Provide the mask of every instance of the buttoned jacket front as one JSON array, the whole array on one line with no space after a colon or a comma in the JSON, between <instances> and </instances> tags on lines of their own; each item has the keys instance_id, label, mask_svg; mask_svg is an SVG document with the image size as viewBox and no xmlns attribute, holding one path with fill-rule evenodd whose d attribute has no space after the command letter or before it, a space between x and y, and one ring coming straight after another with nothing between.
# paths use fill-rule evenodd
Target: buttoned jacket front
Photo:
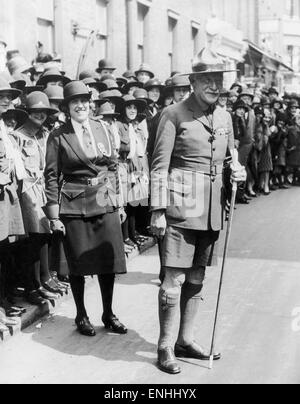
<instances>
[{"instance_id":1,"label":"buttoned jacket front","mask_svg":"<svg viewBox=\"0 0 300 404\"><path fill-rule=\"evenodd\" d=\"M220 109L214 109L208 113L203 113L193 93L190 98L178 104L170 106L164 110L159 124L153 157L151 174L152 188L152 210L166 210L166 216L168 224L177 227L204 231L211 230L218 231L222 229L223 223L223 202L222 198L223 178L223 165L228 149L233 150L234 146L234 139L232 121L230 114Z\"/></svg>"},{"instance_id":2,"label":"buttoned jacket front","mask_svg":"<svg viewBox=\"0 0 300 404\"><path fill-rule=\"evenodd\" d=\"M75 133L71 122L69 122L51 134L49 138L47 146L45 175L47 202L48 206L60 205L60 215L74 217L92 217L105 214L118 208L121 196L119 182L117 154L112 137L106 124L96 119L90 119L89 123L96 143L98 154L97 158L93 161L89 160L83 150Z\"/></svg>"}]
</instances>

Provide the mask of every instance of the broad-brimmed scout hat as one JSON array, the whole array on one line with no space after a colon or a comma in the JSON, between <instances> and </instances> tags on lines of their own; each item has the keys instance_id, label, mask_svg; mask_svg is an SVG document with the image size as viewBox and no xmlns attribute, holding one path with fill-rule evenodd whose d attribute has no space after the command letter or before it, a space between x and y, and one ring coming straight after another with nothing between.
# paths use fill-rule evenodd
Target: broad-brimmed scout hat
<instances>
[{"instance_id":1,"label":"broad-brimmed scout hat","mask_svg":"<svg viewBox=\"0 0 300 404\"><path fill-rule=\"evenodd\" d=\"M146 100L138 99L137 100L134 96L126 95L123 97L124 103L124 110L127 106L131 105L135 105L136 106L138 110L138 114L139 114L143 113L146 109L147 108L147 104Z\"/></svg>"},{"instance_id":2,"label":"broad-brimmed scout hat","mask_svg":"<svg viewBox=\"0 0 300 404\"><path fill-rule=\"evenodd\" d=\"M142 63L144 64L141 64L139 68L135 73L135 74L137 77L139 73L143 73L144 72L149 74L152 79L155 77L155 76L151 68L147 63Z\"/></svg>"},{"instance_id":3,"label":"broad-brimmed scout hat","mask_svg":"<svg viewBox=\"0 0 300 404\"><path fill-rule=\"evenodd\" d=\"M64 95L63 88L60 86L51 86L44 90L44 92L47 96L49 100L50 101L57 102L61 103L64 99Z\"/></svg>"},{"instance_id":4,"label":"broad-brimmed scout hat","mask_svg":"<svg viewBox=\"0 0 300 404\"><path fill-rule=\"evenodd\" d=\"M112 108L110 103L109 102L105 102L104 104L100 106L98 113L99 116L106 117L116 118L120 116L120 114L115 112Z\"/></svg>"},{"instance_id":5,"label":"broad-brimmed scout hat","mask_svg":"<svg viewBox=\"0 0 300 404\"><path fill-rule=\"evenodd\" d=\"M88 100L92 99L91 98L91 94L87 86L81 81L73 81L65 86L64 89L64 99L59 107L62 108L66 107L69 103L71 101L77 98L84 98Z\"/></svg>"},{"instance_id":6,"label":"broad-brimmed scout hat","mask_svg":"<svg viewBox=\"0 0 300 404\"><path fill-rule=\"evenodd\" d=\"M48 85L46 84L52 81L62 81L64 86L71 82L71 79L65 76L60 72L58 68L52 68L50 69L45 71L45 72L40 78L37 83L37 85L44 86Z\"/></svg>"},{"instance_id":7,"label":"broad-brimmed scout hat","mask_svg":"<svg viewBox=\"0 0 300 404\"><path fill-rule=\"evenodd\" d=\"M28 115L26 111L21 109L16 109L12 104L7 111L1 115L4 120L15 119L17 122L17 126L22 126L27 120L29 116Z\"/></svg>"},{"instance_id":8,"label":"broad-brimmed scout hat","mask_svg":"<svg viewBox=\"0 0 300 404\"><path fill-rule=\"evenodd\" d=\"M37 112L44 112L50 115L56 114L58 112L57 109L51 108L49 100L46 94L45 93L36 91L27 96L26 103L26 110L28 113Z\"/></svg>"},{"instance_id":9,"label":"broad-brimmed scout hat","mask_svg":"<svg viewBox=\"0 0 300 404\"><path fill-rule=\"evenodd\" d=\"M85 85L92 88L96 88L100 93L107 90L107 85L103 82L98 81L93 78L89 77L82 80Z\"/></svg>"},{"instance_id":10,"label":"broad-brimmed scout hat","mask_svg":"<svg viewBox=\"0 0 300 404\"><path fill-rule=\"evenodd\" d=\"M16 99L22 95L22 91L19 90L11 87L10 83L6 80L4 78L0 77L0 94L6 93L10 94L13 100Z\"/></svg>"},{"instance_id":11,"label":"broad-brimmed scout hat","mask_svg":"<svg viewBox=\"0 0 300 404\"><path fill-rule=\"evenodd\" d=\"M217 73L236 72L237 70L230 69L226 68L224 61L219 57L220 56L208 48L203 48L193 61L192 66L192 72L184 74L182 75L187 76L195 76L199 75Z\"/></svg>"}]
</instances>

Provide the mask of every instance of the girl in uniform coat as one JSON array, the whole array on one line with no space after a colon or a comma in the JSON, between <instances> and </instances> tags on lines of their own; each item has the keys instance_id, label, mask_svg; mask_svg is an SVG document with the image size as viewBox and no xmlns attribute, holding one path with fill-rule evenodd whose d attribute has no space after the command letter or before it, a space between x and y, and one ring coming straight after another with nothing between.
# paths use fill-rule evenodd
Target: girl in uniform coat
<instances>
[{"instance_id":1,"label":"girl in uniform coat","mask_svg":"<svg viewBox=\"0 0 300 404\"><path fill-rule=\"evenodd\" d=\"M26 172L26 176L23 182L21 204L26 232L29 237L27 243L27 251L25 260L28 265L26 281L26 296L29 303L36 305L44 304L46 300L54 300L58 297L53 293L59 293L58 287L51 276L49 270L49 257L48 253L50 238L50 229L48 220L43 211L46 201L44 185L44 176L43 174L45 166L46 146L48 135L48 131L44 125L48 117L58 112L51 108L47 96L41 92L33 92L27 98L26 108L29 116L25 124L15 131L14 136L18 144L22 157Z\"/></svg>"},{"instance_id":2,"label":"girl in uniform coat","mask_svg":"<svg viewBox=\"0 0 300 404\"><path fill-rule=\"evenodd\" d=\"M85 288L85 276L97 275L101 289L103 305L103 313L102 320L106 328L120 334L127 334L127 329L114 314L112 308L115 279L115 274L126 274L126 264L121 229L119 195L119 183L117 154L110 136L105 124L95 118L89 119L91 94L85 84L79 81L75 81L64 87L64 100L61 106L69 117L68 122L62 127L50 135L48 142L45 173L47 202L46 210L52 232L61 232L64 236L64 245L70 273L70 283L77 310L76 323L79 332L83 335L91 337L96 335L95 330L89 320L84 302ZM58 185L62 179L62 186Z\"/></svg>"},{"instance_id":3,"label":"girl in uniform coat","mask_svg":"<svg viewBox=\"0 0 300 404\"><path fill-rule=\"evenodd\" d=\"M0 306L2 306L4 295L5 286L3 282L5 278L3 272L3 266L6 262L7 254L11 239L13 237L23 236L25 233L21 209L18 194L18 182L24 178L25 172L20 155L18 151L17 146L13 139L9 135L3 120L3 116L8 110L12 101L21 95L21 91L13 89L5 80L0 79ZM8 332L7 326L16 325L6 317L5 311L0 308L0 332Z\"/></svg>"},{"instance_id":4,"label":"girl in uniform coat","mask_svg":"<svg viewBox=\"0 0 300 404\"><path fill-rule=\"evenodd\" d=\"M127 219L123 225L123 231L124 243L130 247L135 248L136 245L141 246L146 240L137 233L136 224L136 215L138 206L146 200L148 204L149 188L149 166L147 171L147 168L145 164L148 163L146 154L147 140L143 131L139 126L138 116L144 112L147 105L145 101L136 99L132 96L124 96L124 107L121 122L119 122L120 146L120 163L122 179L124 199L126 206Z\"/></svg>"},{"instance_id":5,"label":"girl in uniform coat","mask_svg":"<svg viewBox=\"0 0 300 404\"><path fill-rule=\"evenodd\" d=\"M287 165L293 174L293 185L299 185L299 179L300 157L300 114L298 114L293 118L292 123L293 123L288 132L287 158Z\"/></svg>"}]
</instances>

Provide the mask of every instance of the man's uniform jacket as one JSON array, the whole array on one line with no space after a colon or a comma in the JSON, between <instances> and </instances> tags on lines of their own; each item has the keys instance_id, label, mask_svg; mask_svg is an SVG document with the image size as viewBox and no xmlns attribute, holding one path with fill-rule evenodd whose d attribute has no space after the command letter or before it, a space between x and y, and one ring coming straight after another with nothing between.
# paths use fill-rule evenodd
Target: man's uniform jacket
<instances>
[{"instance_id":1,"label":"man's uniform jacket","mask_svg":"<svg viewBox=\"0 0 300 404\"><path fill-rule=\"evenodd\" d=\"M151 178L152 182L152 210L166 210L167 225L183 228L202 231L212 230L217 232L223 228L223 166L228 148L234 150L234 136L231 116L228 112L212 108L209 112L204 113L197 102L194 93L189 98L181 103L168 107L163 111L158 130L153 157Z\"/></svg>"}]
</instances>

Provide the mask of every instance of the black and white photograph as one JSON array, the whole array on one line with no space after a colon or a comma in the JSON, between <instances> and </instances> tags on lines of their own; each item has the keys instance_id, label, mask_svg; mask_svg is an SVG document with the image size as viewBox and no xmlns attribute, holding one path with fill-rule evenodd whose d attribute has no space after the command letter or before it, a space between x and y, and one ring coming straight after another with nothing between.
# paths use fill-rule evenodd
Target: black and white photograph
<instances>
[{"instance_id":1,"label":"black and white photograph","mask_svg":"<svg viewBox=\"0 0 300 404\"><path fill-rule=\"evenodd\" d=\"M155 400L200 401L203 385L300 385L300 0L0 0L0 385L99 385L99 399L132 402Z\"/></svg>"}]
</instances>

